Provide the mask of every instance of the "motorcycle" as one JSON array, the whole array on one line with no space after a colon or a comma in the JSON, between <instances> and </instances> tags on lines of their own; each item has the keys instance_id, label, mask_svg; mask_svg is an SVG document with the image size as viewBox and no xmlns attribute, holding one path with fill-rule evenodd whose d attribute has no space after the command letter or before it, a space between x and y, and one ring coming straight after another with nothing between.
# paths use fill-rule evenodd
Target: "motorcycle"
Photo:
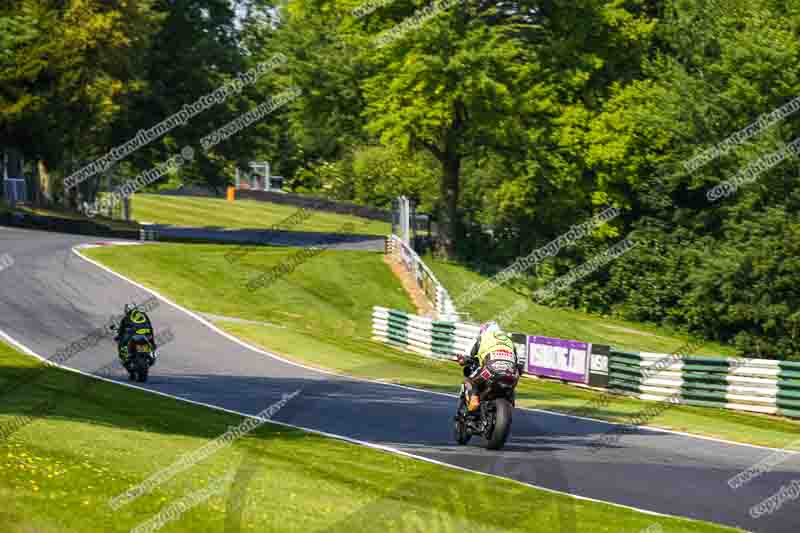
<instances>
[{"instance_id":1,"label":"motorcycle","mask_svg":"<svg viewBox=\"0 0 800 533\"><path fill-rule=\"evenodd\" d=\"M484 383L483 387L479 395L480 404L478 416L469 415L465 384L461 385L454 427L455 441L460 445L466 445L473 435L482 435L487 442L487 449L498 450L504 446L510 433L513 408L515 404L515 389L520 376L520 370L513 356L505 353L499 354L495 353L487 358L485 365L478 374Z\"/></svg>"},{"instance_id":2,"label":"motorcycle","mask_svg":"<svg viewBox=\"0 0 800 533\"><path fill-rule=\"evenodd\" d=\"M123 352L126 352L126 357L123 364L129 375L129 380L143 383L147 381L149 373L149 369L154 359L153 354L153 346L146 335L139 333L134 333L127 341L127 345L121 348ZM116 326L112 326L111 329L116 331Z\"/></svg>"},{"instance_id":3,"label":"motorcycle","mask_svg":"<svg viewBox=\"0 0 800 533\"><path fill-rule=\"evenodd\" d=\"M153 347L145 335L137 334L133 334L128 342L128 358L124 366L128 371L130 380L144 383L147 381L152 358Z\"/></svg>"}]
</instances>

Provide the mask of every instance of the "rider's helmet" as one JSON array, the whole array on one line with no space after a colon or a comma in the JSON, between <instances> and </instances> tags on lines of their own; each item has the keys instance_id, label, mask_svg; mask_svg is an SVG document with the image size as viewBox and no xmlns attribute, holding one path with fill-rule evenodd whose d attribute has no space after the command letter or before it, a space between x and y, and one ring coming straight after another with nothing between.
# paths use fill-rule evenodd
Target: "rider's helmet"
<instances>
[{"instance_id":1,"label":"rider's helmet","mask_svg":"<svg viewBox=\"0 0 800 533\"><path fill-rule=\"evenodd\" d=\"M479 335L483 336L482 335L488 332L496 332L500 331L499 325L494 321L488 321L480 326Z\"/></svg>"},{"instance_id":2,"label":"rider's helmet","mask_svg":"<svg viewBox=\"0 0 800 533\"><path fill-rule=\"evenodd\" d=\"M137 324L144 324L147 320L146 315L140 310L136 304L130 303L132 304L125 304L125 315L132 323Z\"/></svg>"}]
</instances>

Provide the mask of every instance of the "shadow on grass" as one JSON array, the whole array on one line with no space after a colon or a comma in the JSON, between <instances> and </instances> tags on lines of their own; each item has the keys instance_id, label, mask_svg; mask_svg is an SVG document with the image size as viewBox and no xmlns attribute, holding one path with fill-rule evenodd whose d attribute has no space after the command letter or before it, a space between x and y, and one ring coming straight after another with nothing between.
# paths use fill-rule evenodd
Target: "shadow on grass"
<instances>
[{"instance_id":1,"label":"shadow on grass","mask_svg":"<svg viewBox=\"0 0 800 533\"><path fill-rule=\"evenodd\" d=\"M181 391L180 396L198 402L216 405L254 416L278 402L284 394L302 391L275 414L275 420L373 442L401 443L406 446L452 446L452 417L455 411L455 398L342 377L312 375L308 378L256 376L204 375L159 375L156 365L147 384L136 384L160 392ZM180 434L210 439L221 435L230 423L239 416L175 401L59 369L0 367L0 392L11 390L0 396L0 414L26 416L37 403L49 400L54 406L47 416L112 427L132 429L164 434ZM582 446L581 441L608 430L608 425L566 418L574 423L559 424L560 437L578 437L572 446ZM517 437L542 437L541 417L553 417L543 413L517 411L513 434ZM455 387L431 386L409 382L405 384L452 394ZM124 383L128 378L118 366L116 375L107 372L104 376ZM21 383L16 389L10 383Z\"/></svg>"},{"instance_id":2,"label":"shadow on grass","mask_svg":"<svg viewBox=\"0 0 800 533\"><path fill-rule=\"evenodd\" d=\"M301 393L276 413L275 420L368 441L386 444L439 461L507 477L561 491L594 490L584 482L586 465L598 437L609 430L608 425L597 422L569 419L543 413L515 411L511 442L501 453L485 450L477 438L468 446L455 446L452 437L453 398L333 376L301 378L210 375L154 375L145 386L159 391L180 390L183 396L254 414L270 406L284 394L301 389ZM90 424L167 435L179 434L207 439L218 437L239 417L121 387L59 369L48 369L47 374L0 400L1 414L26 415L33 406L49 399L54 407L47 416ZM472 498L456 498L456 492L465 490L492 500L485 478L478 478L466 488L458 486L454 474L452 491L438 492L424 489L430 481L426 475L398 478L398 482L385 487L368 478L361 478L350 471L350 461L358 461L363 449L357 449L334 460L315 462L313 454L299 451L295 466L301 466L309 475L347 485L374 486L375 499L357 511L333 523L327 531L351 530L374 523L376 517L391 515L390 507L396 502L426 510L428 520L443 520L449 516L468 516L474 521L483 522L473 511L460 506ZM677 488L698 478L707 487L721 485L739 470L732 466L715 468L713 472L700 465L623 460L628 449L647 454L648 447L632 446L623 441L604 447L606 451L591 462L598 480L618 476L639 487L651 479L664 479L664 487L673 487L672 496L677 497ZM247 500L249 483L260 475L259 456L265 452L254 443L276 437L299 441L309 437L306 433L266 424L254 433L255 442L242 442L252 457L241 463L228 504L234 510L227 520L234 532L242 520L236 518L237 498ZM554 527L547 530L565 533L575 531L576 502L568 498L548 499L538 492L534 497L549 507ZM659 440L677 438L633 428L624 434L626 440L646 434L651 447L668 449L657 444ZM13 378L26 377L36 369L19 368ZM613 497L611 488L603 485L603 499ZM281 455L280 461L291 460Z\"/></svg>"},{"instance_id":3,"label":"shadow on grass","mask_svg":"<svg viewBox=\"0 0 800 533\"><path fill-rule=\"evenodd\" d=\"M243 417L177 401L110 383L83 375L55 368L2 366L0 370L0 414L15 417L27 417L35 412L35 406L45 401L53 406L46 414L46 418L67 420L111 428L126 429L168 435L178 434L212 440L224 433L232 423L243 421ZM259 437L268 437L274 431L282 430L282 437L302 437L302 431L286 432L286 428L265 424L256 431ZM216 379L221 387L225 378L197 376L188 380L195 383L195 388ZM124 369L117 367L115 373L106 372L104 377L122 382L128 382ZM285 380L281 394L301 388L301 380ZM159 390L159 382L164 385L164 378L155 374L145 387ZM266 409L271 405L263 405L253 409L251 415ZM281 399L279 393L274 401Z\"/></svg>"}]
</instances>

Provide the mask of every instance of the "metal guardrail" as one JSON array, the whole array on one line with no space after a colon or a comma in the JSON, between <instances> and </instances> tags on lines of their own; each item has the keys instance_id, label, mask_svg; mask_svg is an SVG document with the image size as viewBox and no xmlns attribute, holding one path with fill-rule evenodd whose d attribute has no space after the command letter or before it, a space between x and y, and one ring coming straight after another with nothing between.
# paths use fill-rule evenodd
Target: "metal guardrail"
<instances>
[{"instance_id":1,"label":"metal guardrail","mask_svg":"<svg viewBox=\"0 0 800 533\"><path fill-rule=\"evenodd\" d=\"M413 249L403 242L401 238L393 234L386 238L386 253L394 257L396 261L403 265L416 281L434 307L440 320L457 321L461 319L460 315L457 311L449 294L430 269L421 259Z\"/></svg>"},{"instance_id":2,"label":"metal guardrail","mask_svg":"<svg viewBox=\"0 0 800 533\"><path fill-rule=\"evenodd\" d=\"M140 228L140 241L159 241L159 231L156 229L150 229Z\"/></svg>"},{"instance_id":3,"label":"metal guardrail","mask_svg":"<svg viewBox=\"0 0 800 533\"><path fill-rule=\"evenodd\" d=\"M7 203L12 206L19 202L28 202L26 180L23 178L6 178L4 181L4 198Z\"/></svg>"}]
</instances>

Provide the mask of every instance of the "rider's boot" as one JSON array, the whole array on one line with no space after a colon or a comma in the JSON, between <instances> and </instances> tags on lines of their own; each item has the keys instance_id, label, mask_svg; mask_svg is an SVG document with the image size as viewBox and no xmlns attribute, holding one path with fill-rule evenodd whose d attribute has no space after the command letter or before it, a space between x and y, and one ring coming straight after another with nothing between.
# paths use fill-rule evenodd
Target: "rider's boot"
<instances>
[{"instance_id":1,"label":"rider's boot","mask_svg":"<svg viewBox=\"0 0 800 533\"><path fill-rule=\"evenodd\" d=\"M479 412L480 402L477 394L472 393L468 406L469 415L475 416Z\"/></svg>"},{"instance_id":2,"label":"rider's boot","mask_svg":"<svg viewBox=\"0 0 800 533\"><path fill-rule=\"evenodd\" d=\"M120 362L124 368L129 369L129 362L128 351L127 346L118 345L118 355Z\"/></svg>"}]
</instances>

